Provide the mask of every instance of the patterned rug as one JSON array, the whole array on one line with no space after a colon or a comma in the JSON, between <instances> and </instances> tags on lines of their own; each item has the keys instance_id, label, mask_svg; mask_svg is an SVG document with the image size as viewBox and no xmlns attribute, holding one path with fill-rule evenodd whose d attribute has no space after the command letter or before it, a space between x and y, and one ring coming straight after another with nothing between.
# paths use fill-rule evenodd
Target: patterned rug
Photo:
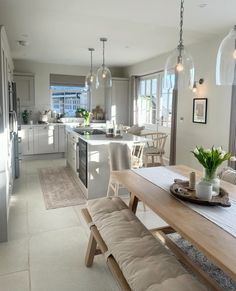
<instances>
[{"instance_id":1,"label":"patterned rug","mask_svg":"<svg viewBox=\"0 0 236 291\"><path fill-rule=\"evenodd\" d=\"M208 273L210 277L211 277L226 291L231 291L236 290L236 282L235 282L230 278L220 269L215 265L212 263L200 252L187 241L182 238L179 234L168 234L169 238L187 254L190 259L199 265L200 265L201 269Z\"/></svg>"},{"instance_id":2,"label":"patterned rug","mask_svg":"<svg viewBox=\"0 0 236 291\"><path fill-rule=\"evenodd\" d=\"M59 167L55 168L47 168L39 169L39 176L41 185L43 192L46 209L52 209L64 207L72 206L80 204L85 204L86 201L81 190L76 183L68 167Z\"/></svg>"}]
</instances>

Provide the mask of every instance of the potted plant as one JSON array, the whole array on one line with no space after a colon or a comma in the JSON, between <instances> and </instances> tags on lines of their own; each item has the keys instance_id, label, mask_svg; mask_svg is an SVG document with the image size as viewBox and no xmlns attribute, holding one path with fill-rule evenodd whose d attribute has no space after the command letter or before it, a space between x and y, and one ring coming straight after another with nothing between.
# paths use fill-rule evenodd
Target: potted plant
<instances>
[{"instance_id":1,"label":"potted plant","mask_svg":"<svg viewBox=\"0 0 236 291\"><path fill-rule=\"evenodd\" d=\"M203 180L208 182L212 184L215 195L219 195L220 185L220 181L218 177L217 176L217 168L225 161L229 160L233 158L231 153L226 153L221 147L215 148L214 146L210 149L204 149L202 146L200 147L197 146L193 151L191 151L200 163L203 166L204 170Z\"/></svg>"},{"instance_id":2,"label":"potted plant","mask_svg":"<svg viewBox=\"0 0 236 291\"><path fill-rule=\"evenodd\" d=\"M90 118L91 114L90 112L83 108L77 108L76 112L76 116L79 117L80 117L84 118L85 124L86 125L88 126L90 122Z\"/></svg>"},{"instance_id":3,"label":"potted plant","mask_svg":"<svg viewBox=\"0 0 236 291\"><path fill-rule=\"evenodd\" d=\"M22 119L24 124L28 124L30 115L31 115L31 112L26 109L22 112Z\"/></svg>"}]
</instances>

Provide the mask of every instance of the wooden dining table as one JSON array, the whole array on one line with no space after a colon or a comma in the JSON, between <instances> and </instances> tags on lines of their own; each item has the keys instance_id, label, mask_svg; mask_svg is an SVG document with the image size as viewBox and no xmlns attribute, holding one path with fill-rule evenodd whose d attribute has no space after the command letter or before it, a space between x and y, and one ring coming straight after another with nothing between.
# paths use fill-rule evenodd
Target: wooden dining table
<instances>
[{"instance_id":1,"label":"wooden dining table","mask_svg":"<svg viewBox=\"0 0 236 291\"><path fill-rule=\"evenodd\" d=\"M165 235L173 231L179 234L188 241L208 258L212 262L226 273L230 277L236 282L236 238L232 235L214 223L193 210L164 190L146 179L140 175L131 170L126 170L124 171L118 171L113 173L116 179L127 188L131 195L129 207L135 213L138 205L138 201L142 201L147 206L167 223L166 232L161 229L159 230ZM170 166L166 168L184 176L189 177L190 172L194 171L197 173L197 177L201 177L201 173L186 166L182 165ZM191 263L199 274L206 278L206 274L198 267L193 263L178 249L174 245L168 237L166 236L167 241L170 247L173 246L174 252L182 258L187 259L187 265ZM221 181L221 186L228 192L230 197L236 199L236 185ZM213 289L221 290L215 285L211 281ZM207 275L207 281L209 279Z\"/></svg>"}]
</instances>

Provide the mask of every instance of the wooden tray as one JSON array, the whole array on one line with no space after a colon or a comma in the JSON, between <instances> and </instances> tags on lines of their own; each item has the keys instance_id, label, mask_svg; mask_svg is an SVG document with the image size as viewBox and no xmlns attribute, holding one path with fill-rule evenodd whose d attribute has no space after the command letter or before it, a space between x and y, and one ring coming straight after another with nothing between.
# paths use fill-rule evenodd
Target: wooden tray
<instances>
[{"instance_id":1,"label":"wooden tray","mask_svg":"<svg viewBox=\"0 0 236 291\"><path fill-rule=\"evenodd\" d=\"M175 182L170 188L171 193L176 197L182 200L197 204L211 206L215 206L230 207L231 205L229 201L228 193L222 188L220 188L220 194L216 196L213 196L211 200L210 201L204 200L199 199L196 195L196 191L194 190L189 189L189 181L187 181L176 179Z\"/></svg>"}]
</instances>

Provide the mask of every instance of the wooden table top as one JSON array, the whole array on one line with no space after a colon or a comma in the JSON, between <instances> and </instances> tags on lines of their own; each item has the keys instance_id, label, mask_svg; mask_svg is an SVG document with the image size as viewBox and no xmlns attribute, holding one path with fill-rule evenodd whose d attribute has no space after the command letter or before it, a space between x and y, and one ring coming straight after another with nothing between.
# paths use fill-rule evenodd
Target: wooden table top
<instances>
[{"instance_id":1,"label":"wooden table top","mask_svg":"<svg viewBox=\"0 0 236 291\"><path fill-rule=\"evenodd\" d=\"M176 231L187 240L191 242L196 248L202 252L213 262L218 266L234 280L236 281L236 238L212 222L186 206L175 198L170 194L161 188L157 186L131 170L121 171L113 172L114 177L120 181L128 190L140 200L142 201L165 221ZM195 171L200 177L201 173L182 165L177 166L172 166L168 168L179 173L180 174L188 177L190 172ZM221 185L226 189L231 197L236 199L236 186L221 180Z\"/></svg>"}]
</instances>

